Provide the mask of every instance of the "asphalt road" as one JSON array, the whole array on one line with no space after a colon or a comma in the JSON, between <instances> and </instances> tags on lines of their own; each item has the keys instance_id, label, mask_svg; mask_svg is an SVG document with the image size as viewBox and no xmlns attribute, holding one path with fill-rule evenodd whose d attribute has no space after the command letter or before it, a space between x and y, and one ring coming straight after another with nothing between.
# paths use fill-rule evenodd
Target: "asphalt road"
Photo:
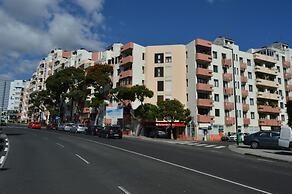
<instances>
[{"instance_id":1,"label":"asphalt road","mask_svg":"<svg viewBox=\"0 0 292 194\"><path fill-rule=\"evenodd\" d=\"M3 129L8 136L9 142L9 153L3 170L0 171L0 194L54 194L71 194L80 193L84 194L111 193L151 194L192 193L292 193L292 189L290 183L292 179L292 168L291 164L260 159L241 155L231 152L227 149L215 149L197 146L178 145L146 141L132 138L114 139L104 139L90 136L43 130L37 130L14 126Z\"/></svg>"}]
</instances>

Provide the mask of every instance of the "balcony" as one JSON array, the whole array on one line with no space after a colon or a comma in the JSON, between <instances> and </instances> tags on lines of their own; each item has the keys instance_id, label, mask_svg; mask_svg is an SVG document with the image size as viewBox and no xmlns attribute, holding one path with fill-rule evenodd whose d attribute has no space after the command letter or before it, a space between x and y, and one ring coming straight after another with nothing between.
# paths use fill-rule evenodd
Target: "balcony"
<instances>
[{"instance_id":1,"label":"balcony","mask_svg":"<svg viewBox=\"0 0 292 194\"><path fill-rule=\"evenodd\" d=\"M232 63L231 65L232 61L231 59L222 59L222 65L224 66L231 67Z\"/></svg>"},{"instance_id":2,"label":"balcony","mask_svg":"<svg viewBox=\"0 0 292 194\"><path fill-rule=\"evenodd\" d=\"M227 110L233 110L234 108L234 103L232 102L224 102L224 109Z\"/></svg>"},{"instance_id":3,"label":"balcony","mask_svg":"<svg viewBox=\"0 0 292 194\"><path fill-rule=\"evenodd\" d=\"M120 72L119 77L120 75L120 79L122 79L128 77L132 77L132 70L125 70L127 71Z\"/></svg>"},{"instance_id":4,"label":"balcony","mask_svg":"<svg viewBox=\"0 0 292 194\"><path fill-rule=\"evenodd\" d=\"M266 105L258 105L258 112L269 113L273 113L277 114L281 112L281 109L278 107L274 107Z\"/></svg>"},{"instance_id":5,"label":"balcony","mask_svg":"<svg viewBox=\"0 0 292 194\"><path fill-rule=\"evenodd\" d=\"M233 95L233 88L229 87L230 88L224 88L224 95L228 95L229 96Z\"/></svg>"},{"instance_id":6,"label":"balcony","mask_svg":"<svg viewBox=\"0 0 292 194\"><path fill-rule=\"evenodd\" d=\"M255 53L254 56L254 60L257 61L262 61L275 64L276 62L273 57L270 56L257 53Z\"/></svg>"},{"instance_id":7,"label":"balcony","mask_svg":"<svg viewBox=\"0 0 292 194\"><path fill-rule=\"evenodd\" d=\"M248 90L242 90L242 97L247 97L249 93Z\"/></svg>"},{"instance_id":8,"label":"balcony","mask_svg":"<svg viewBox=\"0 0 292 194\"><path fill-rule=\"evenodd\" d=\"M208 108L212 108L213 106L213 100L211 99L197 99L197 106L199 107Z\"/></svg>"},{"instance_id":9,"label":"balcony","mask_svg":"<svg viewBox=\"0 0 292 194\"><path fill-rule=\"evenodd\" d=\"M70 58L71 56L71 51L63 51L62 56L64 58Z\"/></svg>"},{"instance_id":10,"label":"balcony","mask_svg":"<svg viewBox=\"0 0 292 194\"><path fill-rule=\"evenodd\" d=\"M212 61L212 56L208 54L200 53L196 53L196 60L201 62L204 63L211 63Z\"/></svg>"},{"instance_id":11,"label":"balcony","mask_svg":"<svg viewBox=\"0 0 292 194\"><path fill-rule=\"evenodd\" d=\"M292 85L288 84L286 85L285 86L286 91L292 91Z\"/></svg>"},{"instance_id":12,"label":"balcony","mask_svg":"<svg viewBox=\"0 0 292 194\"><path fill-rule=\"evenodd\" d=\"M245 126L251 125L250 124L250 119L248 118L243 118L244 127Z\"/></svg>"},{"instance_id":13,"label":"balcony","mask_svg":"<svg viewBox=\"0 0 292 194\"><path fill-rule=\"evenodd\" d=\"M212 77L213 75L213 71L209 69L201 68L197 68L196 70L196 74L197 76L206 77Z\"/></svg>"},{"instance_id":14,"label":"balcony","mask_svg":"<svg viewBox=\"0 0 292 194\"><path fill-rule=\"evenodd\" d=\"M283 63L283 68L290 68L291 66L290 61L283 61L282 65Z\"/></svg>"},{"instance_id":15,"label":"balcony","mask_svg":"<svg viewBox=\"0 0 292 194\"><path fill-rule=\"evenodd\" d=\"M234 125L235 123L235 117L225 117L225 124L228 125Z\"/></svg>"},{"instance_id":16,"label":"balcony","mask_svg":"<svg viewBox=\"0 0 292 194\"><path fill-rule=\"evenodd\" d=\"M120 62L120 65L125 65L126 64L133 63L133 56L129 56L122 58Z\"/></svg>"},{"instance_id":17,"label":"balcony","mask_svg":"<svg viewBox=\"0 0 292 194\"><path fill-rule=\"evenodd\" d=\"M207 47L211 49L212 43L212 42L202 39L196 39L195 42L196 46L200 46Z\"/></svg>"},{"instance_id":18,"label":"balcony","mask_svg":"<svg viewBox=\"0 0 292 194\"><path fill-rule=\"evenodd\" d=\"M280 120L272 119L259 119L259 125L262 126L281 126L281 121Z\"/></svg>"},{"instance_id":19,"label":"balcony","mask_svg":"<svg viewBox=\"0 0 292 194\"><path fill-rule=\"evenodd\" d=\"M196 88L197 86L197 91L212 92L213 90L213 86L209 84L199 83L197 83Z\"/></svg>"},{"instance_id":20,"label":"balcony","mask_svg":"<svg viewBox=\"0 0 292 194\"><path fill-rule=\"evenodd\" d=\"M292 79L292 74L290 73L284 73L284 79L288 80Z\"/></svg>"},{"instance_id":21,"label":"balcony","mask_svg":"<svg viewBox=\"0 0 292 194\"><path fill-rule=\"evenodd\" d=\"M262 92L258 92L257 95L258 98L266 99L273 100L280 100L280 95L276 94L277 93Z\"/></svg>"},{"instance_id":22,"label":"balcony","mask_svg":"<svg viewBox=\"0 0 292 194\"><path fill-rule=\"evenodd\" d=\"M292 96L286 96L287 103L288 101L292 101Z\"/></svg>"},{"instance_id":23,"label":"balcony","mask_svg":"<svg viewBox=\"0 0 292 194\"><path fill-rule=\"evenodd\" d=\"M278 73L277 69L272 68L268 68L261 66L256 66L255 69L256 74L258 72L266 74L268 74L276 76L278 75Z\"/></svg>"},{"instance_id":24,"label":"balcony","mask_svg":"<svg viewBox=\"0 0 292 194\"><path fill-rule=\"evenodd\" d=\"M256 85L268 87L273 88L278 88L279 84L274 81L273 81L262 79L257 78L256 81Z\"/></svg>"},{"instance_id":25,"label":"balcony","mask_svg":"<svg viewBox=\"0 0 292 194\"><path fill-rule=\"evenodd\" d=\"M240 70L244 71L247 67L247 63L241 62L240 63Z\"/></svg>"},{"instance_id":26,"label":"balcony","mask_svg":"<svg viewBox=\"0 0 292 194\"><path fill-rule=\"evenodd\" d=\"M121 47L121 52L123 52L129 49L133 49L134 45L134 43L132 42L130 42L126 44Z\"/></svg>"},{"instance_id":27,"label":"balcony","mask_svg":"<svg viewBox=\"0 0 292 194\"><path fill-rule=\"evenodd\" d=\"M223 73L223 80L226 81L232 81L233 79L232 73Z\"/></svg>"},{"instance_id":28,"label":"balcony","mask_svg":"<svg viewBox=\"0 0 292 194\"><path fill-rule=\"evenodd\" d=\"M214 123L214 116L204 115L197 115L198 124L199 123L212 123L210 124Z\"/></svg>"},{"instance_id":29,"label":"balcony","mask_svg":"<svg viewBox=\"0 0 292 194\"><path fill-rule=\"evenodd\" d=\"M241 83L247 83L247 79L248 80L246 76L241 76Z\"/></svg>"},{"instance_id":30,"label":"balcony","mask_svg":"<svg viewBox=\"0 0 292 194\"><path fill-rule=\"evenodd\" d=\"M243 112L245 112L249 111L249 107L250 108L248 104L242 104Z\"/></svg>"}]
</instances>

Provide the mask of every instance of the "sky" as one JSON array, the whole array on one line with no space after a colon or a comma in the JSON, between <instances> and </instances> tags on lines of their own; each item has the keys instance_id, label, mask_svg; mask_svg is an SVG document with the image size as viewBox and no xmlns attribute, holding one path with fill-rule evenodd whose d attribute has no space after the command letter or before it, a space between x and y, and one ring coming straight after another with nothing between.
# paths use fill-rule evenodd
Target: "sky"
<instances>
[{"instance_id":1,"label":"sky","mask_svg":"<svg viewBox=\"0 0 292 194\"><path fill-rule=\"evenodd\" d=\"M177 1L154 0L0 0L0 79L30 79L40 60L48 54L51 49L58 48L69 50L75 50L79 48L84 48L94 51L103 50L106 46L116 42L126 43L130 41L143 45L176 44L185 44L197 38L202 38L212 41L219 36L223 36L231 38L239 45L241 50L266 46L276 41L285 42L292 46L292 16L291 11L292 1L288 0L184 0Z\"/></svg>"}]
</instances>

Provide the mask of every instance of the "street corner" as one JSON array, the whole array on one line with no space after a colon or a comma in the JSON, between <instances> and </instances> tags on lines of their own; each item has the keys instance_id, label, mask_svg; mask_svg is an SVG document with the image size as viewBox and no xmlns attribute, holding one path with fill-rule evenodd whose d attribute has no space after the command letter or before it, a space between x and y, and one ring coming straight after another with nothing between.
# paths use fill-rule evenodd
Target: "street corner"
<instances>
[{"instance_id":1,"label":"street corner","mask_svg":"<svg viewBox=\"0 0 292 194\"><path fill-rule=\"evenodd\" d=\"M8 155L9 149L9 141L7 135L3 134L1 134L0 137L0 169L3 169L6 159Z\"/></svg>"},{"instance_id":2,"label":"street corner","mask_svg":"<svg viewBox=\"0 0 292 194\"><path fill-rule=\"evenodd\" d=\"M291 162L292 164L292 152L288 150L280 149L263 149L259 148L257 149L253 149L246 145L241 144L239 145L230 145L228 146L229 150L235 152L239 154L243 154L244 155L257 157L266 159L279 161L286 162Z\"/></svg>"}]
</instances>

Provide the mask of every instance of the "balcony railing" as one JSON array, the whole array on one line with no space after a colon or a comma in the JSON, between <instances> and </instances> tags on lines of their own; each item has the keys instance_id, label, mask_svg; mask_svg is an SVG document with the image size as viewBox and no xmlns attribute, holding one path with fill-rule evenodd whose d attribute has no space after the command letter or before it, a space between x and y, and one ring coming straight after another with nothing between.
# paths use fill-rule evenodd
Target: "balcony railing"
<instances>
[{"instance_id":1,"label":"balcony railing","mask_svg":"<svg viewBox=\"0 0 292 194\"><path fill-rule=\"evenodd\" d=\"M196 39L195 42L196 46L201 46L211 48L212 44L212 42L207 40L201 39Z\"/></svg>"},{"instance_id":2,"label":"balcony railing","mask_svg":"<svg viewBox=\"0 0 292 194\"><path fill-rule=\"evenodd\" d=\"M268 99L273 100L279 100L280 99L280 95L276 94L277 93L262 92L258 92L257 95L258 98Z\"/></svg>"},{"instance_id":3,"label":"balcony railing","mask_svg":"<svg viewBox=\"0 0 292 194\"><path fill-rule=\"evenodd\" d=\"M134 45L134 43L130 42L126 44L121 47L121 52L123 52L129 49L133 49Z\"/></svg>"},{"instance_id":4,"label":"balcony railing","mask_svg":"<svg viewBox=\"0 0 292 194\"><path fill-rule=\"evenodd\" d=\"M244 71L247 67L247 63L241 62L240 63L240 70Z\"/></svg>"},{"instance_id":5,"label":"balcony railing","mask_svg":"<svg viewBox=\"0 0 292 194\"><path fill-rule=\"evenodd\" d=\"M290 80L291 78L292 80L292 74L290 73L284 73L284 79Z\"/></svg>"},{"instance_id":6,"label":"balcony railing","mask_svg":"<svg viewBox=\"0 0 292 194\"><path fill-rule=\"evenodd\" d=\"M284 68L290 68L291 65L290 61L283 61L283 63L282 63Z\"/></svg>"},{"instance_id":7,"label":"balcony railing","mask_svg":"<svg viewBox=\"0 0 292 194\"><path fill-rule=\"evenodd\" d=\"M286 92L287 91L292 91L292 85L290 84L289 84L285 85Z\"/></svg>"},{"instance_id":8,"label":"balcony railing","mask_svg":"<svg viewBox=\"0 0 292 194\"><path fill-rule=\"evenodd\" d=\"M211 63L212 61L212 56L208 54L200 53L196 53L196 60L204 63Z\"/></svg>"},{"instance_id":9,"label":"balcony railing","mask_svg":"<svg viewBox=\"0 0 292 194\"><path fill-rule=\"evenodd\" d=\"M122 58L120 62L121 65L130 64L128 63L133 63L133 56L129 56Z\"/></svg>"},{"instance_id":10,"label":"balcony railing","mask_svg":"<svg viewBox=\"0 0 292 194\"><path fill-rule=\"evenodd\" d=\"M272 119L259 119L259 125L262 126L281 126L281 121L280 120Z\"/></svg>"},{"instance_id":11,"label":"balcony railing","mask_svg":"<svg viewBox=\"0 0 292 194\"><path fill-rule=\"evenodd\" d=\"M224 109L227 110L233 110L234 108L234 103L232 102L224 102Z\"/></svg>"},{"instance_id":12,"label":"balcony railing","mask_svg":"<svg viewBox=\"0 0 292 194\"><path fill-rule=\"evenodd\" d=\"M266 74L274 75L274 76L278 75L278 73L277 69L273 68L268 68L261 66L256 66L255 68L255 72L258 72Z\"/></svg>"},{"instance_id":13,"label":"balcony railing","mask_svg":"<svg viewBox=\"0 0 292 194\"><path fill-rule=\"evenodd\" d=\"M235 123L235 117L225 117L225 124L228 125L234 125Z\"/></svg>"},{"instance_id":14,"label":"balcony railing","mask_svg":"<svg viewBox=\"0 0 292 194\"><path fill-rule=\"evenodd\" d=\"M230 59L222 59L222 65L224 66L231 67L232 63L232 60Z\"/></svg>"},{"instance_id":15,"label":"balcony railing","mask_svg":"<svg viewBox=\"0 0 292 194\"><path fill-rule=\"evenodd\" d=\"M242 105L243 111L244 112L245 112L249 111L249 107L250 108L248 104L244 104Z\"/></svg>"},{"instance_id":16,"label":"balcony railing","mask_svg":"<svg viewBox=\"0 0 292 194\"><path fill-rule=\"evenodd\" d=\"M196 70L196 74L197 76L208 77L212 77L213 75L213 71L209 69L201 68L197 68Z\"/></svg>"},{"instance_id":17,"label":"balcony railing","mask_svg":"<svg viewBox=\"0 0 292 194\"><path fill-rule=\"evenodd\" d=\"M286 96L287 103L288 101L292 101L292 96Z\"/></svg>"},{"instance_id":18,"label":"balcony railing","mask_svg":"<svg viewBox=\"0 0 292 194\"><path fill-rule=\"evenodd\" d=\"M251 125L250 124L250 119L248 118L243 118L244 127L245 126Z\"/></svg>"},{"instance_id":19,"label":"balcony railing","mask_svg":"<svg viewBox=\"0 0 292 194\"><path fill-rule=\"evenodd\" d=\"M278 107L274 107L266 105L258 105L258 112L271 113L280 113L281 111L282 110Z\"/></svg>"},{"instance_id":20,"label":"balcony railing","mask_svg":"<svg viewBox=\"0 0 292 194\"><path fill-rule=\"evenodd\" d=\"M232 73L223 73L223 80L226 81L232 81L233 79Z\"/></svg>"},{"instance_id":21,"label":"balcony railing","mask_svg":"<svg viewBox=\"0 0 292 194\"><path fill-rule=\"evenodd\" d=\"M214 123L214 116L204 115L197 115L198 123L212 123L210 124Z\"/></svg>"},{"instance_id":22,"label":"balcony railing","mask_svg":"<svg viewBox=\"0 0 292 194\"><path fill-rule=\"evenodd\" d=\"M196 87L197 85L197 91L199 91L212 92L213 90L213 86L209 84L199 83L197 83Z\"/></svg>"},{"instance_id":23,"label":"balcony railing","mask_svg":"<svg viewBox=\"0 0 292 194\"><path fill-rule=\"evenodd\" d=\"M270 56L257 53L255 53L254 56L254 60L261 61L262 61L275 64L276 62L276 60L272 57Z\"/></svg>"},{"instance_id":24,"label":"balcony railing","mask_svg":"<svg viewBox=\"0 0 292 194\"><path fill-rule=\"evenodd\" d=\"M278 88L279 84L274 81L267 80L258 78L256 80L256 85L261 85L262 86L274 88Z\"/></svg>"},{"instance_id":25,"label":"balcony railing","mask_svg":"<svg viewBox=\"0 0 292 194\"><path fill-rule=\"evenodd\" d=\"M242 97L247 97L249 93L248 90L242 90Z\"/></svg>"},{"instance_id":26,"label":"balcony railing","mask_svg":"<svg viewBox=\"0 0 292 194\"><path fill-rule=\"evenodd\" d=\"M121 72L119 76L120 76L120 80L121 79L128 77L132 77L132 70L129 70Z\"/></svg>"},{"instance_id":27,"label":"balcony railing","mask_svg":"<svg viewBox=\"0 0 292 194\"><path fill-rule=\"evenodd\" d=\"M247 79L248 80L246 76L241 76L241 82L243 83L247 83Z\"/></svg>"},{"instance_id":28,"label":"balcony railing","mask_svg":"<svg viewBox=\"0 0 292 194\"><path fill-rule=\"evenodd\" d=\"M229 87L230 88L224 88L224 94L229 96L233 95L233 88Z\"/></svg>"},{"instance_id":29,"label":"balcony railing","mask_svg":"<svg viewBox=\"0 0 292 194\"><path fill-rule=\"evenodd\" d=\"M198 107L211 108L213 107L213 100L211 99L197 99L197 105Z\"/></svg>"}]
</instances>

